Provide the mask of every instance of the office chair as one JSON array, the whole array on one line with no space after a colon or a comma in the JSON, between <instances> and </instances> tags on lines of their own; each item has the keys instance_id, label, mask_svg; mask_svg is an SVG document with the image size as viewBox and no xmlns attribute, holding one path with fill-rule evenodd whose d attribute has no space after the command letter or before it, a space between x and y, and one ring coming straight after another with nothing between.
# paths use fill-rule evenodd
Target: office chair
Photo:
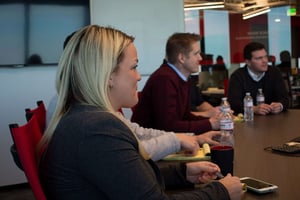
<instances>
[{"instance_id":1,"label":"office chair","mask_svg":"<svg viewBox=\"0 0 300 200\"><path fill-rule=\"evenodd\" d=\"M39 200L47 200L44 193L40 182L39 177L37 162L37 158L36 147L42 136L38 122L37 118L34 114L29 121L24 125L20 126L17 124L9 124L9 128L18 154L27 179L30 185L36 199Z\"/></svg>"},{"instance_id":2,"label":"office chair","mask_svg":"<svg viewBox=\"0 0 300 200\"><path fill-rule=\"evenodd\" d=\"M46 125L46 109L44 104L42 100L40 100L35 103L37 103L37 107L33 109L27 108L25 110L25 115L27 122L30 120L33 115L37 115L36 116L41 133L43 133L45 129ZM13 144L10 149L13 159L15 163L18 167L20 169L23 171L24 170L19 157L18 153L16 149L16 146L17 145Z\"/></svg>"},{"instance_id":3,"label":"office chair","mask_svg":"<svg viewBox=\"0 0 300 200\"><path fill-rule=\"evenodd\" d=\"M33 114L34 116L34 113L37 117L37 119L41 132L42 133L43 133L46 127L46 109L43 101L41 100L40 100L35 103L37 103L37 107L33 109L27 108L25 110L25 116L27 121L29 121Z\"/></svg>"}]
</instances>

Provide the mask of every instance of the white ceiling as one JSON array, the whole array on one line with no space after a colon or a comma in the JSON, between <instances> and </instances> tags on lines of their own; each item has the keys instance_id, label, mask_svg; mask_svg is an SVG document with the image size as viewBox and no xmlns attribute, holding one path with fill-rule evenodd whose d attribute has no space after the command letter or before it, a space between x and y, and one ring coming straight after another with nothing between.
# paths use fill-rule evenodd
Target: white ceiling
<instances>
[{"instance_id":1,"label":"white ceiling","mask_svg":"<svg viewBox=\"0 0 300 200\"><path fill-rule=\"evenodd\" d=\"M218 0L184 0L185 7L186 6L197 6L210 3L216 3L221 2L219 3L224 3L225 7L221 9L224 10L228 10L231 12L236 12L241 13L257 9L268 6L271 7L281 6L286 5L291 5L296 7L300 9L300 5L299 0L222 0L224 1Z\"/></svg>"}]
</instances>

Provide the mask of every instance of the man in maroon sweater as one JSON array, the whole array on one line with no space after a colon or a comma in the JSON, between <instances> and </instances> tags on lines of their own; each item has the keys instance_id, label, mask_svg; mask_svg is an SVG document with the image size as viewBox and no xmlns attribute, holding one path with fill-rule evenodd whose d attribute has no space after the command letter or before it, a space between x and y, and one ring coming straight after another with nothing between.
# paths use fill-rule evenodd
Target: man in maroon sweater
<instances>
[{"instance_id":1,"label":"man in maroon sweater","mask_svg":"<svg viewBox=\"0 0 300 200\"><path fill-rule=\"evenodd\" d=\"M131 120L145 127L177 132L192 132L196 134L200 134L212 130L219 130L219 117L205 118L191 114L190 101L190 85L189 76L193 73L198 72L199 68L199 63L202 59L199 46L200 36L196 34L186 33L174 33L168 40L166 46L166 57L163 63L149 78L140 94L138 103L133 110L133 114Z\"/></svg>"}]
</instances>

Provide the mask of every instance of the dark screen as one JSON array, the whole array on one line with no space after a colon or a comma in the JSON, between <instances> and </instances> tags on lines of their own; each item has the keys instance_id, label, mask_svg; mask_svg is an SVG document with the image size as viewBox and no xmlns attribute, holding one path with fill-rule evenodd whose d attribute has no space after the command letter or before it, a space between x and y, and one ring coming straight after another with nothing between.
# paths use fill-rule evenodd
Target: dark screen
<instances>
[{"instance_id":1,"label":"dark screen","mask_svg":"<svg viewBox=\"0 0 300 200\"><path fill-rule=\"evenodd\" d=\"M246 184L251 187L259 189L265 188L273 185L261 182L251 179L245 179L240 181Z\"/></svg>"},{"instance_id":2,"label":"dark screen","mask_svg":"<svg viewBox=\"0 0 300 200\"><path fill-rule=\"evenodd\" d=\"M0 7L0 66L29 65L49 65L58 63L63 47L63 43L66 37L71 33L86 25L90 24L90 16L89 1L85 0L40 0L36 1L30 0L0 0Z\"/></svg>"}]
</instances>

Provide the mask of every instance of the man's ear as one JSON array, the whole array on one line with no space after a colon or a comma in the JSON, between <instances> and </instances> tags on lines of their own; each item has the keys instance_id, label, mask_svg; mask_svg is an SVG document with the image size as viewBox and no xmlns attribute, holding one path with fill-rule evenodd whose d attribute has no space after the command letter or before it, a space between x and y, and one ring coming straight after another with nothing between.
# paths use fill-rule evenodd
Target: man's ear
<instances>
[{"instance_id":1,"label":"man's ear","mask_svg":"<svg viewBox=\"0 0 300 200\"><path fill-rule=\"evenodd\" d=\"M245 64L246 63L248 67L250 63L250 60L246 59L245 60Z\"/></svg>"},{"instance_id":2,"label":"man's ear","mask_svg":"<svg viewBox=\"0 0 300 200\"><path fill-rule=\"evenodd\" d=\"M185 55L183 53L179 53L177 57L178 59L179 64L180 63L184 63L185 61Z\"/></svg>"}]
</instances>

